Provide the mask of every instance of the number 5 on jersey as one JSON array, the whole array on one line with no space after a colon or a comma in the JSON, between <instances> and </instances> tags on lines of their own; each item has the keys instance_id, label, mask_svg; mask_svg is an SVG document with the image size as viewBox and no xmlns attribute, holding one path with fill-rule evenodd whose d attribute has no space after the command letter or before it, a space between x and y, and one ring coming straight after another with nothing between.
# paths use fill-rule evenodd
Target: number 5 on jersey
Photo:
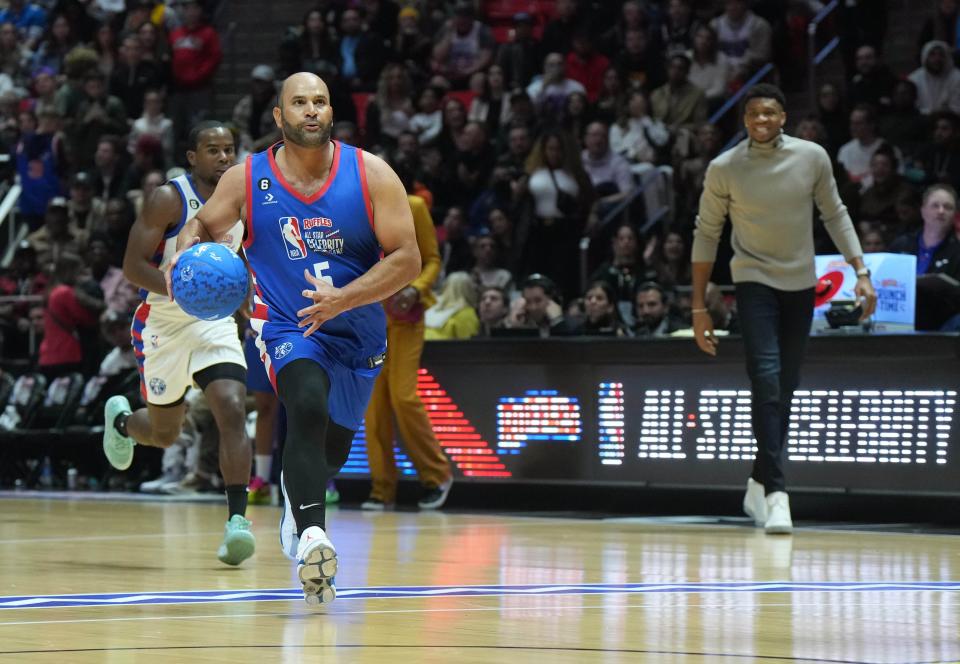
<instances>
[{"instance_id":1,"label":"number 5 on jersey","mask_svg":"<svg viewBox=\"0 0 960 664\"><path fill-rule=\"evenodd\" d=\"M314 273L317 279L326 283L331 286L334 286L333 280L331 276L324 274L324 270L328 270L330 267L328 260L313 264Z\"/></svg>"}]
</instances>

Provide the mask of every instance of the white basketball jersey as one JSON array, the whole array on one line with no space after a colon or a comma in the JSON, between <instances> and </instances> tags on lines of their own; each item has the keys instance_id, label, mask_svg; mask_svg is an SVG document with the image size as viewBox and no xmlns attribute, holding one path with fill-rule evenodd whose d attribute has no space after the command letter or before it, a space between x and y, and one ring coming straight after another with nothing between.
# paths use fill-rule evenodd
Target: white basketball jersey
<instances>
[{"instance_id":1,"label":"white basketball jersey","mask_svg":"<svg viewBox=\"0 0 960 664\"><path fill-rule=\"evenodd\" d=\"M183 208L181 218L178 223L167 231L157 248L151 262L162 270L176 253L177 237L186 222L195 217L203 206L204 201L197 192L192 177L188 172L175 178L168 183L176 188L182 200ZM184 312L166 296L150 292L144 298L152 313L158 313L164 317L179 317L187 321L196 320ZM239 220L220 241L236 252L239 252L245 225Z\"/></svg>"}]
</instances>

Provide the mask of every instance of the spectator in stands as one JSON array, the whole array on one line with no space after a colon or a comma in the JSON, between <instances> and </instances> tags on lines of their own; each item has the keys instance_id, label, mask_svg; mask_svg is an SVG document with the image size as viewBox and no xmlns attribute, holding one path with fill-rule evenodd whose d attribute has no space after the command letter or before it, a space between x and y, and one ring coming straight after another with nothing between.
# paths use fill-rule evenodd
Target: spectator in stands
<instances>
[{"instance_id":1,"label":"spectator in stands","mask_svg":"<svg viewBox=\"0 0 960 664\"><path fill-rule=\"evenodd\" d=\"M932 141L922 147L916 152L913 166L924 184L944 183L956 187L960 186L960 139L960 126L960 117L951 113L938 113L931 117L933 122Z\"/></svg>"},{"instance_id":2,"label":"spectator in stands","mask_svg":"<svg viewBox=\"0 0 960 664\"><path fill-rule=\"evenodd\" d=\"M384 56L382 38L364 30L361 13L357 9L347 8L341 13L339 31L340 38L337 46L339 71L350 90L357 91L370 91L374 88L383 68Z\"/></svg>"},{"instance_id":3,"label":"spectator in stands","mask_svg":"<svg viewBox=\"0 0 960 664\"><path fill-rule=\"evenodd\" d=\"M564 57L561 53L553 52L546 56L543 66L543 74L534 78L526 90L537 111L543 116L559 115L564 107L567 96L575 92L586 93L585 89L582 84L565 76L564 67Z\"/></svg>"},{"instance_id":4,"label":"spectator in stands","mask_svg":"<svg viewBox=\"0 0 960 664\"><path fill-rule=\"evenodd\" d=\"M525 268L544 273L559 283L563 292L573 290L574 271L569 268L576 263L576 247L582 228L584 212L588 209L592 196L590 181L583 168L579 153L564 135L554 131L547 131L540 137L527 162L528 188L533 200L533 213L530 219L530 231L523 250Z\"/></svg>"},{"instance_id":5,"label":"spectator in stands","mask_svg":"<svg viewBox=\"0 0 960 664\"><path fill-rule=\"evenodd\" d=\"M716 32L710 27L706 25L700 25L694 33L691 63L688 78L691 83L703 90L706 100L708 111L715 111L720 107L727 96L729 88L734 76L734 69L727 55L719 50Z\"/></svg>"},{"instance_id":6,"label":"spectator in stands","mask_svg":"<svg viewBox=\"0 0 960 664\"><path fill-rule=\"evenodd\" d=\"M455 89L466 89L470 78L475 72L485 70L492 62L496 45L489 27L475 19L472 3L462 0L455 5L453 17L447 25L437 34L432 59L432 70L448 78Z\"/></svg>"},{"instance_id":7,"label":"spectator in stands","mask_svg":"<svg viewBox=\"0 0 960 664\"><path fill-rule=\"evenodd\" d=\"M280 138L280 132L273 117L273 109L276 104L277 91L275 85L275 75L271 66L261 63L253 68L250 75L250 91L238 101L233 110L233 123L240 135L239 141L241 150L245 153L254 153L263 151Z\"/></svg>"},{"instance_id":8,"label":"spectator in stands","mask_svg":"<svg viewBox=\"0 0 960 664\"><path fill-rule=\"evenodd\" d=\"M441 211L445 210L453 204L454 194L454 187L452 175L447 167L444 154L438 147L428 146L421 150L421 167L417 177L424 187L430 191L433 197L433 207Z\"/></svg>"},{"instance_id":9,"label":"spectator in stands","mask_svg":"<svg viewBox=\"0 0 960 664\"><path fill-rule=\"evenodd\" d=\"M44 113L50 111L56 112L59 119L60 115L55 102L55 96L57 85L54 73L50 70L45 68L41 68L34 73L32 84L33 100L32 98L33 109L39 118Z\"/></svg>"},{"instance_id":10,"label":"spectator in stands","mask_svg":"<svg viewBox=\"0 0 960 664\"><path fill-rule=\"evenodd\" d=\"M519 274L522 267L521 263L520 246L515 237L513 221L502 208L492 208L488 214L488 224L491 237L495 240L497 247L497 253L504 267L513 275Z\"/></svg>"},{"instance_id":11,"label":"spectator in stands","mask_svg":"<svg viewBox=\"0 0 960 664\"><path fill-rule=\"evenodd\" d=\"M70 147L71 157L74 153L74 144L73 135L76 130L76 118L79 107L87 97L84 88L86 75L97 69L96 53L91 49L83 47L77 47L71 51L65 59L63 72L67 79L61 82L54 97L56 106L64 120Z\"/></svg>"},{"instance_id":12,"label":"spectator in stands","mask_svg":"<svg viewBox=\"0 0 960 664\"><path fill-rule=\"evenodd\" d=\"M149 21L142 24L135 32L141 41L143 59L152 62L156 65L162 76L165 84L170 81L171 75L172 59L169 41L164 33L162 28Z\"/></svg>"},{"instance_id":13,"label":"spectator in stands","mask_svg":"<svg viewBox=\"0 0 960 664\"><path fill-rule=\"evenodd\" d=\"M222 51L217 31L205 22L203 6L200 0L184 0L182 15L183 24L171 31L169 38L171 49L171 68L173 84L173 94L171 98L171 113L177 139L183 141L189 129L202 119L208 110L212 107L213 79L222 59Z\"/></svg>"},{"instance_id":14,"label":"spectator in stands","mask_svg":"<svg viewBox=\"0 0 960 664\"><path fill-rule=\"evenodd\" d=\"M635 318L637 323L634 329L635 337L660 337L669 335L676 327L670 319L669 312L670 303L667 289L655 282L649 281L638 285L635 295Z\"/></svg>"},{"instance_id":15,"label":"spectator in stands","mask_svg":"<svg viewBox=\"0 0 960 664\"><path fill-rule=\"evenodd\" d=\"M584 137L584 148L581 154L583 167L590 179L596 197L587 225L587 230L599 230L598 223L611 209L626 198L635 187L630 163L622 156L611 150L609 140L609 130L604 123L597 121L592 123L587 127Z\"/></svg>"},{"instance_id":16,"label":"spectator in stands","mask_svg":"<svg viewBox=\"0 0 960 664\"><path fill-rule=\"evenodd\" d=\"M45 12L39 5L22 0L9 0L6 9L0 10L0 24L11 23L15 25L23 42L29 49L33 50L40 39L47 24L47 17Z\"/></svg>"},{"instance_id":17,"label":"spectator in stands","mask_svg":"<svg viewBox=\"0 0 960 664\"><path fill-rule=\"evenodd\" d=\"M849 100L853 104L867 103L882 109L889 107L892 101L892 94L896 79L888 67L880 61L876 48L870 45L863 45L856 50L856 71L851 80L849 91Z\"/></svg>"},{"instance_id":18,"label":"spectator in stands","mask_svg":"<svg viewBox=\"0 0 960 664\"><path fill-rule=\"evenodd\" d=\"M456 340L469 339L479 332L479 321L476 311L477 291L473 280L469 274L461 270L447 275L436 303L424 312L425 332L425 340Z\"/></svg>"},{"instance_id":19,"label":"spectator in stands","mask_svg":"<svg viewBox=\"0 0 960 664\"><path fill-rule=\"evenodd\" d=\"M158 138L148 133L139 137L135 146L131 161L125 173L126 187L121 194L126 197L129 188L141 182L148 172L159 170L166 171L166 165L163 153L163 146Z\"/></svg>"},{"instance_id":20,"label":"spectator in stands","mask_svg":"<svg viewBox=\"0 0 960 664\"><path fill-rule=\"evenodd\" d=\"M0 272L0 294L7 297L16 296L42 296L47 289L48 277L38 264L36 251L29 241L23 240L14 251L9 268ZM26 357L29 353L29 336L31 325L30 311L35 305L28 301L0 304L0 343L3 357Z\"/></svg>"},{"instance_id":21,"label":"spectator in stands","mask_svg":"<svg viewBox=\"0 0 960 664\"><path fill-rule=\"evenodd\" d=\"M627 33L632 30L637 30L649 35L650 31L649 21L644 9L644 3L637 0L628 0L622 3L619 17L614 25L602 34L600 42L603 46L603 50L611 57L615 56L625 48ZM660 49L662 44L654 40ZM594 18L591 11L591 19ZM585 23L590 21L581 21Z\"/></svg>"},{"instance_id":22,"label":"spectator in stands","mask_svg":"<svg viewBox=\"0 0 960 664\"><path fill-rule=\"evenodd\" d=\"M412 84L409 75L402 65L394 63L385 67L381 73L376 94L370 101L366 109L366 143L373 150L391 150L396 147L397 137L404 131L410 129L410 121L415 112L412 100Z\"/></svg>"},{"instance_id":23,"label":"spectator in stands","mask_svg":"<svg viewBox=\"0 0 960 664\"><path fill-rule=\"evenodd\" d=\"M948 185L937 184L928 188L923 196L921 211L923 226L920 231L899 236L890 246L890 252L915 255L918 259L916 268L918 277L925 275L944 274L955 279L960 279L960 243L954 233L954 217L956 213L956 191ZM917 291L917 329L926 330L939 328L949 319L957 314L956 302L945 300L934 289L927 295L926 286L937 282L925 282L918 278Z\"/></svg>"},{"instance_id":24,"label":"spectator in stands","mask_svg":"<svg viewBox=\"0 0 960 664\"><path fill-rule=\"evenodd\" d=\"M678 50L690 51L694 47L696 34L701 26L696 20L690 0L669 0L665 20L661 23L659 33L659 42L666 53L674 52Z\"/></svg>"},{"instance_id":25,"label":"spectator in stands","mask_svg":"<svg viewBox=\"0 0 960 664\"><path fill-rule=\"evenodd\" d=\"M119 314L129 316L140 303L140 297L136 287L125 278L122 269L111 264L112 255L110 238L102 233L96 233L91 235L87 243L86 262L92 277L99 285L103 293L103 298L106 308Z\"/></svg>"},{"instance_id":26,"label":"spectator in stands","mask_svg":"<svg viewBox=\"0 0 960 664\"><path fill-rule=\"evenodd\" d=\"M151 61L142 59L143 48L139 38L135 35L128 35L123 39L119 53L119 60L110 78L110 94L121 100L129 117L138 119L143 112L144 95L150 90L159 89L163 86L163 77L158 65Z\"/></svg>"},{"instance_id":27,"label":"spectator in stands","mask_svg":"<svg viewBox=\"0 0 960 664\"><path fill-rule=\"evenodd\" d=\"M344 121L335 121L332 131L331 137L335 140L354 146L360 146L359 135L359 130L355 123L344 120ZM401 134L401 139L403 138L403 134Z\"/></svg>"},{"instance_id":28,"label":"spectator in stands","mask_svg":"<svg viewBox=\"0 0 960 664\"><path fill-rule=\"evenodd\" d=\"M584 87L588 100L592 103L596 101L601 90L602 75L610 65L609 59L604 55L596 51L592 34L587 26L582 26L573 35L572 50L566 55L565 66L565 74L567 78L577 81Z\"/></svg>"},{"instance_id":29,"label":"spectator in stands","mask_svg":"<svg viewBox=\"0 0 960 664\"><path fill-rule=\"evenodd\" d=\"M653 91L650 102L654 118L665 124L672 133L684 128L688 129L707 121L707 105L704 91L689 81L691 61L685 53L678 53L670 56L667 72L667 83Z\"/></svg>"},{"instance_id":30,"label":"spectator in stands","mask_svg":"<svg viewBox=\"0 0 960 664\"><path fill-rule=\"evenodd\" d=\"M455 206L448 209L443 221L443 237L439 247L441 258L441 276L462 271L469 271L473 264L473 253L466 233L467 227L467 220L463 209Z\"/></svg>"},{"instance_id":31,"label":"spectator in stands","mask_svg":"<svg viewBox=\"0 0 960 664\"><path fill-rule=\"evenodd\" d=\"M850 115L850 132L852 139L841 147L837 156L838 161L845 168L851 179L855 182L860 182L869 174L870 162L873 155L885 141L876 134L877 125L875 109L868 105L861 104L854 108Z\"/></svg>"},{"instance_id":32,"label":"spectator in stands","mask_svg":"<svg viewBox=\"0 0 960 664\"><path fill-rule=\"evenodd\" d=\"M509 133L513 128L522 127L526 128L531 138L539 135L541 128L540 119L528 94L522 90L514 90L509 97L509 113L510 119L508 124L501 128L500 136L498 140L498 149L502 150L509 140Z\"/></svg>"},{"instance_id":33,"label":"spectator in stands","mask_svg":"<svg viewBox=\"0 0 960 664\"><path fill-rule=\"evenodd\" d=\"M511 310L508 316L507 327L539 330L539 337L566 336L571 330L563 314L562 301L555 283L546 275L535 273L525 278L521 284L522 296L511 302Z\"/></svg>"},{"instance_id":34,"label":"spectator in stands","mask_svg":"<svg viewBox=\"0 0 960 664\"><path fill-rule=\"evenodd\" d=\"M133 209L134 217L141 215L144 201L148 200L157 187L161 186L166 183L167 179L163 170L154 170L148 172L144 175L138 188L129 190L127 194L127 198Z\"/></svg>"},{"instance_id":35,"label":"spectator in stands","mask_svg":"<svg viewBox=\"0 0 960 664\"><path fill-rule=\"evenodd\" d=\"M299 71L317 71L319 64L325 62L336 62L338 55L336 46L330 38L323 12L320 8L314 7L306 11L299 27L290 31L279 46L279 68L283 79Z\"/></svg>"},{"instance_id":36,"label":"spectator in stands","mask_svg":"<svg viewBox=\"0 0 960 664\"><path fill-rule=\"evenodd\" d=\"M481 288L478 306L479 329L478 336L489 337L493 329L504 329L509 311L509 299L506 291L500 288L491 286Z\"/></svg>"},{"instance_id":37,"label":"spectator in stands","mask_svg":"<svg viewBox=\"0 0 960 664\"><path fill-rule=\"evenodd\" d=\"M369 31L383 41L389 41L397 32L399 9L396 3L391 0L362 0L365 18L365 23Z\"/></svg>"},{"instance_id":38,"label":"spectator in stands","mask_svg":"<svg viewBox=\"0 0 960 664\"><path fill-rule=\"evenodd\" d=\"M513 15L513 32L511 41L500 45L496 58L497 65L502 69L505 85L508 89L526 88L532 80L534 76L540 72L543 59L543 54L540 43L535 39L533 30L534 20L530 13L523 12Z\"/></svg>"},{"instance_id":39,"label":"spectator in stands","mask_svg":"<svg viewBox=\"0 0 960 664\"><path fill-rule=\"evenodd\" d=\"M38 369L50 379L75 371L82 371L85 360L98 362L99 358L85 358L81 335L97 329L98 315L106 308L96 283L85 278L83 261L77 254L65 253L57 257L53 274L53 282L46 301L43 338L39 350Z\"/></svg>"},{"instance_id":40,"label":"spectator in stands","mask_svg":"<svg viewBox=\"0 0 960 664\"><path fill-rule=\"evenodd\" d=\"M33 55L31 64L34 69L42 67L48 68L58 74L62 71L64 59L67 53L75 47L78 42L65 16L61 14L54 17Z\"/></svg>"},{"instance_id":41,"label":"spectator in stands","mask_svg":"<svg viewBox=\"0 0 960 664\"><path fill-rule=\"evenodd\" d=\"M558 53L563 54L569 52L572 47L572 36L580 23L580 19L576 0L555 0L553 17L545 27L542 42L542 53Z\"/></svg>"},{"instance_id":42,"label":"spectator in stands","mask_svg":"<svg viewBox=\"0 0 960 664\"><path fill-rule=\"evenodd\" d=\"M629 29L626 33L625 38L624 49L615 56L613 63L627 86L633 88L641 88L647 92L651 91L662 84L665 77L663 59L663 54L651 44L646 31L638 29Z\"/></svg>"},{"instance_id":43,"label":"spectator in stands","mask_svg":"<svg viewBox=\"0 0 960 664\"><path fill-rule=\"evenodd\" d=\"M477 286L481 290L488 287L496 287L508 292L513 288L513 276L509 271L500 267L496 238L484 228L484 233L475 238L473 245L473 252L474 264L471 274Z\"/></svg>"},{"instance_id":44,"label":"spectator in stands","mask_svg":"<svg viewBox=\"0 0 960 664\"><path fill-rule=\"evenodd\" d=\"M110 248L112 253L111 264L118 266L122 266L123 257L125 253L130 229L134 221L131 208L126 198L112 198L106 201L104 208L104 232L111 242Z\"/></svg>"},{"instance_id":45,"label":"spectator in stands","mask_svg":"<svg viewBox=\"0 0 960 664\"><path fill-rule=\"evenodd\" d=\"M890 106L879 120L879 133L908 156L914 155L921 143L925 141L928 135L929 117L920 113L917 107L917 87L912 81L904 79L896 82L893 88Z\"/></svg>"},{"instance_id":46,"label":"spectator in stands","mask_svg":"<svg viewBox=\"0 0 960 664\"><path fill-rule=\"evenodd\" d=\"M645 94L640 90L634 90L628 95L626 104L616 124L610 127L609 141L612 150L623 156L633 164L644 164L643 168L636 170L646 172L657 160L657 152L668 144L670 137L669 132L662 122L651 117L649 111L649 102Z\"/></svg>"},{"instance_id":47,"label":"spectator in stands","mask_svg":"<svg viewBox=\"0 0 960 664\"><path fill-rule=\"evenodd\" d=\"M960 26L960 13L957 0L938 0L936 10L924 23L919 33L918 46L921 50L929 42L937 40L947 44L955 61L960 47L960 34L958 34L958 26Z\"/></svg>"},{"instance_id":48,"label":"spectator in stands","mask_svg":"<svg viewBox=\"0 0 960 664\"><path fill-rule=\"evenodd\" d=\"M443 126L443 113L440 106L440 91L427 85L420 93L417 103L417 111L410 119L408 129L400 134L408 132L415 136L419 144L426 145L435 143L439 139Z\"/></svg>"},{"instance_id":49,"label":"spectator in stands","mask_svg":"<svg viewBox=\"0 0 960 664\"><path fill-rule=\"evenodd\" d=\"M639 239L635 227L630 224L622 224L616 230L611 241L612 251L612 258L599 266L590 277L591 282L604 281L612 288L614 300L622 310L632 308L633 299L636 285L641 281L644 275L644 268L639 249Z\"/></svg>"},{"instance_id":50,"label":"spectator in stands","mask_svg":"<svg viewBox=\"0 0 960 664\"><path fill-rule=\"evenodd\" d=\"M566 100L561 118L560 127L582 147L582 138L593 116L592 107L585 93L576 92L569 95Z\"/></svg>"},{"instance_id":51,"label":"spectator in stands","mask_svg":"<svg viewBox=\"0 0 960 664\"><path fill-rule=\"evenodd\" d=\"M65 157L62 137L58 130L59 118L55 109L47 108L40 113L35 131L22 133L15 152L18 173L22 190L19 200L19 214L32 230L38 229L43 221L50 199L63 194L63 184L61 178L65 170Z\"/></svg>"},{"instance_id":52,"label":"spectator in stands","mask_svg":"<svg viewBox=\"0 0 960 664\"><path fill-rule=\"evenodd\" d=\"M115 136L105 135L97 141L94 156L94 167L92 171L93 189L94 196L104 199L123 198L129 188L128 171L123 167L118 140Z\"/></svg>"},{"instance_id":53,"label":"spectator in stands","mask_svg":"<svg viewBox=\"0 0 960 664\"><path fill-rule=\"evenodd\" d=\"M95 34L93 46L98 55L99 68L107 79L110 80L118 60L118 49L116 41L117 37L115 30L111 24L108 22L100 25Z\"/></svg>"},{"instance_id":54,"label":"spectator in stands","mask_svg":"<svg viewBox=\"0 0 960 664\"><path fill-rule=\"evenodd\" d=\"M719 154L723 144L721 132L715 125L704 123L697 130L693 144L693 152L683 158L679 163L674 176L675 187L677 196L677 213L675 218L682 219L693 218L696 212L703 186L704 178L708 164Z\"/></svg>"},{"instance_id":55,"label":"spectator in stands","mask_svg":"<svg viewBox=\"0 0 960 664\"><path fill-rule=\"evenodd\" d=\"M603 75L601 89L594 107L595 117L611 126L616 120L625 101L625 91L620 74L616 67L610 66Z\"/></svg>"},{"instance_id":56,"label":"spectator in stands","mask_svg":"<svg viewBox=\"0 0 960 664\"><path fill-rule=\"evenodd\" d=\"M393 51L415 81L420 82L424 81L429 75L429 63L433 48L432 39L422 31L420 23L420 13L416 8L408 6L401 9L398 16L398 30L393 43Z\"/></svg>"},{"instance_id":57,"label":"spectator in stands","mask_svg":"<svg viewBox=\"0 0 960 664\"><path fill-rule=\"evenodd\" d=\"M44 226L27 236L27 239L36 252L40 265L46 269L53 266L62 255L67 254L81 255L85 247L87 235L84 231L70 229L67 202L63 197L56 197L49 200L44 219Z\"/></svg>"},{"instance_id":58,"label":"spectator in stands","mask_svg":"<svg viewBox=\"0 0 960 664\"><path fill-rule=\"evenodd\" d=\"M93 195L93 181L88 172L80 171L71 178L69 185L68 215L71 232L77 233L81 231L89 235L97 229L102 228L104 202L100 199L95 199Z\"/></svg>"},{"instance_id":59,"label":"spectator in stands","mask_svg":"<svg viewBox=\"0 0 960 664\"><path fill-rule=\"evenodd\" d=\"M157 138L161 143L165 165L170 165L174 164L174 137L172 121L163 113L164 95L159 89L145 91L142 103L143 110L142 115L134 121L128 138L127 147L128 153L132 155L140 137L147 135Z\"/></svg>"},{"instance_id":60,"label":"spectator in stands","mask_svg":"<svg viewBox=\"0 0 960 664\"><path fill-rule=\"evenodd\" d=\"M19 34L15 25L9 22L1 22L0 27L0 72L7 74L13 81L15 85L25 86L31 68L30 61L31 53L27 47L21 42Z\"/></svg>"},{"instance_id":61,"label":"spectator in stands","mask_svg":"<svg viewBox=\"0 0 960 664\"><path fill-rule=\"evenodd\" d=\"M584 296L584 302L585 316L582 324L572 331L573 334L588 336L610 336L621 337L628 336L628 330L620 318L613 288L605 281L594 281L588 287Z\"/></svg>"},{"instance_id":62,"label":"spectator in stands","mask_svg":"<svg viewBox=\"0 0 960 664\"><path fill-rule=\"evenodd\" d=\"M99 320L100 328L100 333L111 349L100 363L98 376L109 377L116 376L137 369L138 364L133 347L130 331L133 315L108 308L101 315Z\"/></svg>"},{"instance_id":63,"label":"spectator in stands","mask_svg":"<svg viewBox=\"0 0 960 664\"><path fill-rule=\"evenodd\" d=\"M74 162L83 169L96 162L95 154L100 151L99 145L103 137L109 135L122 135L127 133L128 127L126 111L121 100L107 93L105 77L99 70L91 70L87 75L84 82L85 97L80 103L74 117L72 147L71 155Z\"/></svg>"},{"instance_id":64,"label":"spectator in stands","mask_svg":"<svg viewBox=\"0 0 960 664\"><path fill-rule=\"evenodd\" d=\"M457 152L464 148L464 132L467 122L467 111L462 101L453 97L449 97L443 103L443 125L440 137L437 144L445 160L453 161Z\"/></svg>"},{"instance_id":65,"label":"spectator in stands","mask_svg":"<svg viewBox=\"0 0 960 664\"><path fill-rule=\"evenodd\" d=\"M864 180L865 188L860 197L860 202L857 216L857 220L873 220L892 226L896 225L897 220L896 209L896 202L905 195L909 194L911 187L898 173L898 161L891 145L882 145L871 158L870 175Z\"/></svg>"},{"instance_id":66,"label":"spectator in stands","mask_svg":"<svg viewBox=\"0 0 960 664\"><path fill-rule=\"evenodd\" d=\"M485 74L481 72L476 73L471 79L471 88L475 93L468 112L468 119L483 123L489 136L496 137L502 126L506 126L510 119L510 111L509 96L505 87L504 73L500 65L491 65Z\"/></svg>"},{"instance_id":67,"label":"spectator in stands","mask_svg":"<svg viewBox=\"0 0 960 664\"><path fill-rule=\"evenodd\" d=\"M822 85L818 93L817 102L818 107L817 116L819 120L825 127L828 141L825 147L832 156L836 156L838 149L850 140L850 115L846 110L841 96L835 85L829 83Z\"/></svg>"},{"instance_id":68,"label":"spectator in stands","mask_svg":"<svg viewBox=\"0 0 960 664\"><path fill-rule=\"evenodd\" d=\"M929 114L941 111L949 111L960 115L960 72L955 67L949 47L944 41L932 41L925 44L921 56L921 67L912 72L908 77L918 88L918 106L921 113Z\"/></svg>"},{"instance_id":69,"label":"spectator in stands","mask_svg":"<svg viewBox=\"0 0 960 664\"><path fill-rule=\"evenodd\" d=\"M644 252L644 261L647 267L647 275L665 288L671 288L690 285L691 277L688 245L684 235L676 229L670 229L661 238L653 237L648 243Z\"/></svg>"},{"instance_id":70,"label":"spectator in stands","mask_svg":"<svg viewBox=\"0 0 960 664\"><path fill-rule=\"evenodd\" d=\"M746 0L725 0L723 14L714 19L711 25L718 35L719 48L728 58L734 70L734 78L742 82L747 80L752 73L771 60L772 54L772 29L768 22L750 10Z\"/></svg>"},{"instance_id":71,"label":"spectator in stands","mask_svg":"<svg viewBox=\"0 0 960 664\"><path fill-rule=\"evenodd\" d=\"M864 253L877 253L886 251L886 240L882 228L878 225L873 225L859 233L861 246Z\"/></svg>"},{"instance_id":72,"label":"spectator in stands","mask_svg":"<svg viewBox=\"0 0 960 664\"><path fill-rule=\"evenodd\" d=\"M465 126L461 143L461 149L457 152L455 161L449 165L455 170L455 199L469 208L483 192L490 180L496 158L492 145L488 142L485 128L480 122L468 122Z\"/></svg>"}]
</instances>

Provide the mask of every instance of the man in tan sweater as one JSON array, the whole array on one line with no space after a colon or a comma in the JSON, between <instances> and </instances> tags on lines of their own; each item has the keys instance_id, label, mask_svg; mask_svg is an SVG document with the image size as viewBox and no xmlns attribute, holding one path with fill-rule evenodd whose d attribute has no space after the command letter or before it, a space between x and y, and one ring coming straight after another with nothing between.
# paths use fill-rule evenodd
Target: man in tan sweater
<instances>
[{"instance_id":1,"label":"man in tan sweater","mask_svg":"<svg viewBox=\"0 0 960 664\"><path fill-rule=\"evenodd\" d=\"M811 209L815 202L830 236L858 276L855 292L862 305L864 320L875 311L876 297L850 217L837 192L828 155L820 145L782 134L786 119L784 95L777 87L761 83L750 90L744 98L744 124L749 137L713 160L707 170L692 249L693 296L692 311L696 343L705 353L716 355L718 342L704 300L722 230L728 215L733 225L731 266L752 393L752 422L758 450L744 500L744 511L769 533L791 533L792 523L783 470L783 457L789 426L792 395L799 382L799 374L812 319L816 281Z\"/></svg>"}]
</instances>

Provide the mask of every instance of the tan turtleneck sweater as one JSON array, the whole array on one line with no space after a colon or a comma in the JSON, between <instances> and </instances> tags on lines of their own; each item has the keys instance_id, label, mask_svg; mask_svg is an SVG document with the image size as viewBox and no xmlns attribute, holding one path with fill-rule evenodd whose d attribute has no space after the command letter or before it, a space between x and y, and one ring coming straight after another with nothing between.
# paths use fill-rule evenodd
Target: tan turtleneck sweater
<instances>
[{"instance_id":1,"label":"tan turtleneck sweater","mask_svg":"<svg viewBox=\"0 0 960 664\"><path fill-rule=\"evenodd\" d=\"M818 144L786 135L765 144L755 143L748 138L714 159L707 170L696 223L692 253L692 262L714 262L722 230L728 214L733 227L732 242L734 254L730 267L734 282L758 282L781 290L794 291L813 287L816 283L813 234L813 203L817 205L828 233L847 261L863 255L860 244L846 208L839 197L829 156Z\"/></svg>"}]
</instances>

